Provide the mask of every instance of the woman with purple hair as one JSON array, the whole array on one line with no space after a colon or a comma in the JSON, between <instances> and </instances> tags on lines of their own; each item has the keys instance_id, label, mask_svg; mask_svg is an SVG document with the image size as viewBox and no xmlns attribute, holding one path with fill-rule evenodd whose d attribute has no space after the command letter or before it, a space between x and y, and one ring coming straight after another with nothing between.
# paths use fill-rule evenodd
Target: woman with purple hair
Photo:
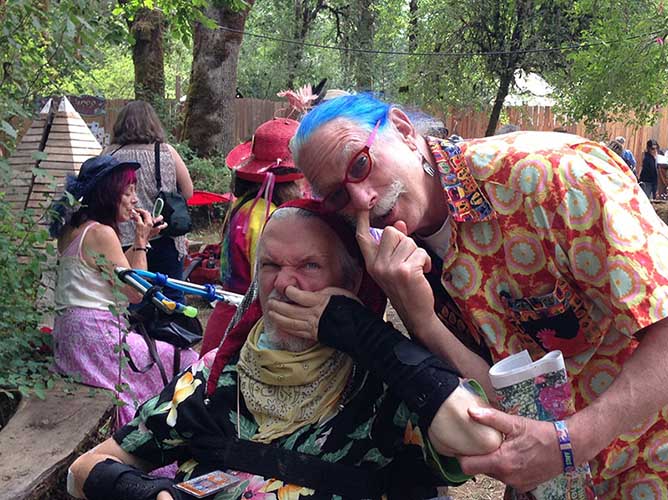
<instances>
[{"instance_id":1,"label":"woman with purple hair","mask_svg":"<svg viewBox=\"0 0 668 500\"><path fill-rule=\"evenodd\" d=\"M140 335L127 331L128 327L117 311L123 311L128 301L139 302L142 297L127 286L114 290L113 269L117 267L147 269L146 255L149 239L166 227L161 217L154 219L148 211L136 207L136 171L141 165L135 162L121 162L113 157L104 155L89 159L83 164L77 177L68 177L65 190L70 196L64 195L52 205L53 220L50 229L51 235L57 238L58 254L57 279L55 293L56 318L53 331L55 370L73 376L86 385L114 390L121 384L126 388L118 395L125 405L120 408L116 424L120 426L132 419L137 404L162 390L162 381L157 366L142 374L123 370L118 346L125 342L136 366L146 366L151 360L147 346ZM119 237L118 224L132 220L135 224L134 243L123 253ZM157 350L166 368L172 365L174 349L168 344L157 341ZM186 366L197 359L196 352L189 350L181 353L182 361Z\"/></svg>"}]
</instances>

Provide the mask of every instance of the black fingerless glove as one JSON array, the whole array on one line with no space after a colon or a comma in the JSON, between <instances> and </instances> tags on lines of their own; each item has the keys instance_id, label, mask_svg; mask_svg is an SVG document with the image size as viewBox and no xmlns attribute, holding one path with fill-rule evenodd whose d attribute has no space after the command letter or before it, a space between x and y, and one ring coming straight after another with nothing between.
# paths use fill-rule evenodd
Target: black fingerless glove
<instances>
[{"instance_id":1,"label":"black fingerless glove","mask_svg":"<svg viewBox=\"0 0 668 500\"><path fill-rule=\"evenodd\" d=\"M319 321L319 342L349 354L354 360L384 381L392 392L407 404L410 410L418 414L422 428L427 429L441 405L459 384L459 374L453 367L434 355L418 343L407 338L394 328L355 300L342 296L332 296Z\"/></svg>"},{"instance_id":2,"label":"black fingerless glove","mask_svg":"<svg viewBox=\"0 0 668 500\"><path fill-rule=\"evenodd\" d=\"M159 492L168 491L175 500L184 500L188 498L175 488L172 480L166 478L152 477L133 467L111 459L107 459L95 465L89 474L83 486L83 491L88 500L154 500Z\"/></svg>"}]
</instances>

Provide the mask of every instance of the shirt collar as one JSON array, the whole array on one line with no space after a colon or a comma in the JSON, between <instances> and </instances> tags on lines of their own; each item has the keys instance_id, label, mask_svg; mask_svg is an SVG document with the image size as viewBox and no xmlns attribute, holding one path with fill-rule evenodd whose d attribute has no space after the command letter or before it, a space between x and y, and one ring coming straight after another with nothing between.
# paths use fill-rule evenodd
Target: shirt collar
<instances>
[{"instance_id":1,"label":"shirt collar","mask_svg":"<svg viewBox=\"0 0 668 500\"><path fill-rule=\"evenodd\" d=\"M473 176L465 161L464 156L459 146L444 140L432 137L426 137L427 142L436 164L449 209L455 222L478 222L496 220L497 214Z\"/></svg>"},{"instance_id":2,"label":"shirt collar","mask_svg":"<svg viewBox=\"0 0 668 500\"><path fill-rule=\"evenodd\" d=\"M451 233L451 226L452 216L449 214L442 226L434 233L428 236L420 237L420 240L440 258L447 254L450 249Z\"/></svg>"}]
</instances>

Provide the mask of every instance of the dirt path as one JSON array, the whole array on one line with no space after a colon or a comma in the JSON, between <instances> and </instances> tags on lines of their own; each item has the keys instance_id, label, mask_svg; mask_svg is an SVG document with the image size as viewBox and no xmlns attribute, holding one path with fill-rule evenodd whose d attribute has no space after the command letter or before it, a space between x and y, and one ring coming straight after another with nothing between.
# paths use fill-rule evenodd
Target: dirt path
<instances>
[{"instance_id":1,"label":"dirt path","mask_svg":"<svg viewBox=\"0 0 668 500\"><path fill-rule=\"evenodd\" d=\"M503 500L505 487L502 483L486 476L477 476L474 481L470 481L459 487L455 488L450 488L448 493L455 500Z\"/></svg>"}]
</instances>

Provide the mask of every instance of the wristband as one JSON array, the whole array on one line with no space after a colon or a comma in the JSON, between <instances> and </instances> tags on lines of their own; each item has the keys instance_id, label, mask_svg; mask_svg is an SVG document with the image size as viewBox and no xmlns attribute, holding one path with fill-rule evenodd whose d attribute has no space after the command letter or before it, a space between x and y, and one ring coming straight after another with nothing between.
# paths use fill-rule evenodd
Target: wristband
<instances>
[{"instance_id":1,"label":"wristband","mask_svg":"<svg viewBox=\"0 0 668 500\"><path fill-rule=\"evenodd\" d=\"M575 472L576 468L575 466L573 450L571 444L569 432L565 421L562 420L553 422L557 435L563 466L564 473L568 473Z\"/></svg>"},{"instance_id":2,"label":"wristband","mask_svg":"<svg viewBox=\"0 0 668 500\"><path fill-rule=\"evenodd\" d=\"M132 247L132 251L141 251L148 252L148 248L146 247Z\"/></svg>"}]
</instances>

